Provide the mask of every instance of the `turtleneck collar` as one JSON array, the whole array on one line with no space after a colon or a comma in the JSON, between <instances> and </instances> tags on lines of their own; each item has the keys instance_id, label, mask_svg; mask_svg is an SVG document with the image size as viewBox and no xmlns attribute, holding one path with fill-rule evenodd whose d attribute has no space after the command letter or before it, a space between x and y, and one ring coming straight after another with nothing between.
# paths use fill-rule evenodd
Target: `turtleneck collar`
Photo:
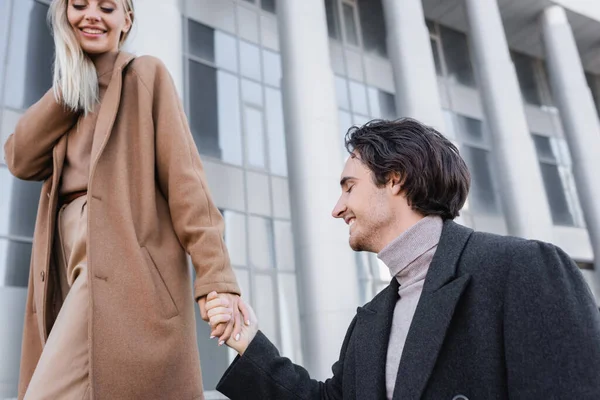
<instances>
[{"instance_id":1,"label":"turtleneck collar","mask_svg":"<svg viewBox=\"0 0 600 400\"><path fill-rule=\"evenodd\" d=\"M437 246L442 233L443 221L439 216L427 216L414 225L391 242L378 254L378 258L390 269L391 276L396 277L401 284L411 279L411 268L407 268L411 265L425 253Z\"/></svg>"}]
</instances>

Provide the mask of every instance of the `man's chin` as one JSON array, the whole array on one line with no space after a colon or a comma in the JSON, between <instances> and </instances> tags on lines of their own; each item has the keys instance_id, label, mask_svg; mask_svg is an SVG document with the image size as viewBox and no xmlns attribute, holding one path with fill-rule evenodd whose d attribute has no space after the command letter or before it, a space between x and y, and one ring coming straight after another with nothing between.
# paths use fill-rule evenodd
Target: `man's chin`
<instances>
[{"instance_id":1,"label":"man's chin","mask_svg":"<svg viewBox=\"0 0 600 400\"><path fill-rule=\"evenodd\" d=\"M349 244L352 250L357 252L368 251L369 251L365 246L363 242L354 238L350 237L349 242Z\"/></svg>"}]
</instances>

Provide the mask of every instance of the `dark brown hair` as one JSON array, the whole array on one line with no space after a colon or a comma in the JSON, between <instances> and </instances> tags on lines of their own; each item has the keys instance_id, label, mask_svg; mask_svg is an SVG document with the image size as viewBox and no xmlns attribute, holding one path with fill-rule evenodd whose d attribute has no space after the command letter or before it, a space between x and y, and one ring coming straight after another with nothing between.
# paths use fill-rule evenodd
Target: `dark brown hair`
<instances>
[{"instance_id":1,"label":"dark brown hair","mask_svg":"<svg viewBox=\"0 0 600 400\"><path fill-rule=\"evenodd\" d=\"M435 129L410 118L404 118L393 121L373 120L360 127L354 126L349 129L345 138L345 146L349 153L357 152L362 162L372 171L374 183L379 187L386 186L393 173L398 173L402 181L403 193L412 209L424 215L438 215L445 219L453 219L457 217L466 200L470 185L470 173L456 146Z\"/></svg>"}]
</instances>

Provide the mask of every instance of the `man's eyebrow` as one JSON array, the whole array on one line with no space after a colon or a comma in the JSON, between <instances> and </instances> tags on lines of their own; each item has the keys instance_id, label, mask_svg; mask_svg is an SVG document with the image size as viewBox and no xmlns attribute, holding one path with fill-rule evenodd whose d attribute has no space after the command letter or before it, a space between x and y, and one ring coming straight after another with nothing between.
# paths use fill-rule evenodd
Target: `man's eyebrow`
<instances>
[{"instance_id":1,"label":"man's eyebrow","mask_svg":"<svg viewBox=\"0 0 600 400\"><path fill-rule=\"evenodd\" d=\"M356 179L355 177L349 176L344 176L340 181L340 186L342 186L342 187L350 180Z\"/></svg>"}]
</instances>

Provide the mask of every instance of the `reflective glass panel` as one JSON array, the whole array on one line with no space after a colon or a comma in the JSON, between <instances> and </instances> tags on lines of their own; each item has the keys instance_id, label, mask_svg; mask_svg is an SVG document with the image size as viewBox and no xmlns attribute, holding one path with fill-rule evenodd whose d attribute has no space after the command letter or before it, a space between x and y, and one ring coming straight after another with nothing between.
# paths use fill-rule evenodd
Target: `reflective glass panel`
<instances>
[{"instance_id":1,"label":"reflective glass panel","mask_svg":"<svg viewBox=\"0 0 600 400\"><path fill-rule=\"evenodd\" d=\"M437 76L443 76L442 66L438 47L438 41L434 39L430 39L430 43L432 50L436 72Z\"/></svg>"},{"instance_id":2,"label":"reflective glass panel","mask_svg":"<svg viewBox=\"0 0 600 400\"><path fill-rule=\"evenodd\" d=\"M0 235L7 235L25 237L33 237L38 204L40 198L41 182L34 182L24 181L13 177L6 167L0 166Z\"/></svg>"},{"instance_id":3,"label":"reflective glass panel","mask_svg":"<svg viewBox=\"0 0 600 400\"><path fill-rule=\"evenodd\" d=\"M472 144L479 145L484 145L487 141L484 135L483 125L482 121L472 118L461 115L456 115L455 118L458 128L459 133L465 142Z\"/></svg>"},{"instance_id":4,"label":"reflective glass panel","mask_svg":"<svg viewBox=\"0 0 600 400\"><path fill-rule=\"evenodd\" d=\"M253 267L259 269L270 269L274 267L273 242L273 229L271 220L264 218L253 216L249 216L249 233L250 231L249 242L250 260Z\"/></svg>"},{"instance_id":5,"label":"reflective glass panel","mask_svg":"<svg viewBox=\"0 0 600 400\"><path fill-rule=\"evenodd\" d=\"M464 33L453 30L440 25L441 39L447 67L448 78L464 85L474 87L476 86L473 70L471 62L467 37Z\"/></svg>"},{"instance_id":6,"label":"reflective glass panel","mask_svg":"<svg viewBox=\"0 0 600 400\"><path fill-rule=\"evenodd\" d=\"M260 328L271 341L278 346L278 328L275 292L273 278L268 275L255 274L254 279L253 304L257 315L260 315Z\"/></svg>"},{"instance_id":7,"label":"reflective glass panel","mask_svg":"<svg viewBox=\"0 0 600 400\"><path fill-rule=\"evenodd\" d=\"M265 157L265 152L263 114L262 110L251 106L245 105L244 108L244 120L246 135L247 161L250 166L262 168L266 168Z\"/></svg>"},{"instance_id":8,"label":"reflective glass panel","mask_svg":"<svg viewBox=\"0 0 600 400\"><path fill-rule=\"evenodd\" d=\"M217 88L217 74L216 69L191 60L189 62L189 116L190 126L194 139L196 145L200 153L206 155L221 159L222 155L219 138Z\"/></svg>"},{"instance_id":9,"label":"reflective glass panel","mask_svg":"<svg viewBox=\"0 0 600 400\"><path fill-rule=\"evenodd\" d=\"M28 283L32 247L31 243L24 243L0 238L0 287L27 287Z\"/></svg>"},{"instance_id":10,"label":"reflective glass panel","mask_svg":"<svg viewBox=\"0 0 600 400\"><path fill-rule=\"evenodd\" d=\"M226 210L227 211L223 211L223 216L225 223L225 240L227 248L229 252L231 263L234 265L243 266L247 265L246 233L246 220L244 214L239 213Z\"/></svg>"},{"instance_id":11,"label":"reflective glass panel","mask_svg":"<svg viewBox=\"0 0 600 400\"><path fill-rule=\"evenodd\" d=\"M279 302L281 313L280 318L281 334L282 338L281 349L284 356L289 358L296 363L302 363L302 354L300 333L299 308L296 281L295 275L291 274L278 274L279 286Z\"/></svg>"},{"instance_id":12,"label":"reflective glass panel","mask_svg":"<svg viewBox=\"0 0 600 400\"><path fill-rule=\"evenodd\" d=\"M535 105L541 105L540 91L536 77L535 70L535 59L529 56L519 53L511 52L511 54L515 67L519 83L522 96L527 103Z\"/></svg>"},{"instance_id":13,"label":"reflective glass panel","mask_svg":"<svg viewBox=\"0 0 600 400\"><path fill-rule=\"evenodd\" d=\"M558 160L556 156L556 150L552 144L553 140L551 138L544 136L534 134L532 135L537 153L539 159L543 161L557 162Z\"/></svg>"},{"instance_id":14,"label":"reflective glass panel","mask_svg":"<svg viewBox=\"0 0 600 400\"><path fill-rule=\"evenodd\" d=\"M369 115L368 103L367 99L366 86L363 84L353 81L349 81L349 85L350 93L352 104L352 110L357 113L365 115Z\"/></svg>"},{"instance_id":15,"label":"reflective glass panel","mask_svg":"<svg viewBox=\"0 0 600 400\"><path fill-rule=\"evenodd\" d=\"M326 15L327 19L328 33L330 38L336 39L340 39L339 17L338 13L337 0L325 0Z\"/></svg>"},{"instance_id":16,"label":"reflective glass panel","mask_svg":"<svg viewBox=\"0 0 600 400\"><path fill-rule=\"evenodd\" d=\"M5 61L6 45L6 39L8 36L8 12L9 0L0 0L0 105L3 101L2 90L4 78Z\"/></svg>"},{"instance_id":17,"label":"reflective glass panel","mask_svg":"<svg viewBox=\"0 0 600 400\"><path fill-rule=\"evenodd\" d=\"M553 222L557 225L572 226L574 225L574 220L568 205L567 199L565 193L565 189L559 173L558 165L540 162L540 166L547 196L552 215Z\"/></svg>"},{"instance_id":18,"label":"reflective glass panel","mask_svg":"<svg viewBox=\"0 0 600 400\"><path fill-rule=\"evenodd\" d=\"M230 70L231 71L238 72L238 61L237 40L232 36L215 30L214 38L215 42L214 46L215 48L215 62L218 67Z\"/></svg>"},{"instance_id":19,"label":"reflective glass panel","mask_svg":"<svg viewBox=\"0 0 600 400\"><path fill-rule=\"evenodd\" d=\"M488 151L482 149L466 146L462 146L462 153L471 173L472 181L470 195L470 209L475 212L486 213L497 213L499 209L496 198L490 164L490 155Z\"/></svg>"},{"instance_id":20,"label":"reflective glass panel","mask_svg":"<svg viewBox=\"0 0 600 400\"><path fill-rule=\"evenodd\" d=\"M350 109L349 99L349 95L347 81L345 78L335 75L335 84L338 107L348 110Z\"/></svg>"},{"instance_id":21,"label":"reflective glass panel","mask_svg":"<svg viewBox=\"0 0 600 400\"><path fill-rule=\"evenodd\" d=\"M188 19L188 45L190 54L208 61L213 62L215 61L215 46L214 29L190 19Z\"/></svg>"},{"instance_id":22,"label":"reflective glass panel","mask_svg":"<svg viewBox=\"0 0 600 400\"><path fill-rule=\"evenodd\" d=\"M288 221L274 220L274 232L276 256L277 268L281 270L294 270L295 268L293 238L291 222Z\"/></svg>"},{"instance_id":23,"label":"reflective glass panel","mask_svg":"<svg viewBox=\"0 0 600 400\"><path fill-rule=\"evenodd\" d=\"M54 56L54 43L46 22L46 17L48 6L38 2L21 0L12 2L13 8L11 19L11 39L8 48L6 78L4 88L4 104L17 109L26 109L40 99L52 85L52 67Z\"/></svg>"},{"instance_id":24,"label":"reflective glass panel","mask_svg":"<svg viewBox=\"0 0 600 400\"><path fill-rule=\"evenodd\" d=\"M354 7L346 3L343 3L343 12L344 22L346 34L346 39L348 43L353 45L358 46L358 30L355 18L354 11Z\"/></svg>"},{"instance_id":25,"label":"reflective glass panel","mask_svg":"<svg viewBox=\"0 0 600 400\"><path fill-rule=\"evenodd\" d=\"M287 164L286 143L283 110L281 92L278 90L266 87L265 92L267 120L267 129L269 149L269 163L271 173L279 175L287 176Z\"/></svg>"},{"instance_id":26,"label":"reflective glass panel","mask_svg":"<svg viewBox=\"0 0 600 400\"><path fill-rule=\"evenodd\" d=\"M263 50L264 80L265 83L272 85L276 87L280 87L281 85L282 72L281 71L281 58L279 54L268 50Z\"/></svg>"},{"instance_id":27,"label":"reflective glass panel","mask_svg":"<svg viewBox=\"0 0 600 400\"><path fill-rule=\"evenodd\" d=\"M260 51L258 47L254 45L244 41L240 41L240 50L241 72L243 76L251 78L260 81L261 79L261 72Z\"/></svg>"},{"instance_id":28,"label":"reflective glass panel","mask_svg":"<svg viewBox=\"0 0 600 400\"><path fill-rule=\"evenodd\" d=\"M242 82L242 89L243 99L245 103L252 104L261 108L263 104L262 90L262 86L255 82L249 80L243 79Z\"/></svg>"},{"instance_id":29,"label":"reflective glass panel","mask_svg":"<svg viewBox=\"0 0 600 400\"><path fill-rule=\"evenodd\" d=\"M364 51L371 52L380 56L385 57L387 56L387 38L384 14L381 0L357 0L361 26Z\"/></svg>"},{"instance_id":30,"label":"reflective glass panel","mask_svg":"<svg viewBox=\"0 0 600 400\"><path fill-rule=\"evenodd\" d=\"M268 12L275 13L276 13L276 0L261 0L261 5L262 9Z\"/></svg>"},{"instance_id":31,"label":"reflective glass panel","mask_svg":"<svg viewBox=\"0 0 600 400\"><path fill-rule=\"evenodd\" d=\"M243 160L240 104L239 83L239 79L234 75L219 70L217 73L218 95L218 128L219 136L218 140L221 158L223 161L237 165L242 165Z\"/></svg>"}]
</instances>

